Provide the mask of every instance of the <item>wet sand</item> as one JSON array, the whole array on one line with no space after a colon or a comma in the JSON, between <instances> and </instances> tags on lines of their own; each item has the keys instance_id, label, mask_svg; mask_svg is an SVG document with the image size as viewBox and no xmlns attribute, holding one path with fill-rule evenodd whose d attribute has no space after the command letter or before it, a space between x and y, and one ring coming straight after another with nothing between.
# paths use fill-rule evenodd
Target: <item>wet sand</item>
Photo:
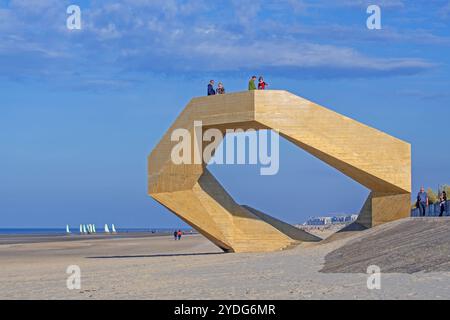
<instances>
[{"instance_id":1,"label":"wet sand","mask_svg":"<svg viewBox=\"0 0 450 320\"><path fill-rule=\"evenodd\" d=\"M166 232L162 233L138 232L132 232L128 233L108 234L103 233L80 235L81 234L62 234L58 235L50 234L28 234L30 235L16 234L0 235L0 245L5 244L19 244L30 243L53 242L78 241L83 240L117 239L118 238L145 238L150 237L170 235L172 233Z\"/></svg>"}]
</instances>

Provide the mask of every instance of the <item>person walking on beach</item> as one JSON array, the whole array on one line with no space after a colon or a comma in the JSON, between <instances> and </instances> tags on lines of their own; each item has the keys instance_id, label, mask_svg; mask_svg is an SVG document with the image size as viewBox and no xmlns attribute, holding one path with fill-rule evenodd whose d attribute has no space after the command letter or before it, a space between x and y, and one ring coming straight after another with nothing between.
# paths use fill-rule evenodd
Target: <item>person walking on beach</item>
<instances>
[{"instance_id":1,"label":"person walking on beach","mask_svg":"<svg viewBox=\"0 0 450 320\"><path fill-rule=\"evenodd\" d=\"M174 236L174 240L176 241L177 240L178 232L175 230L173 234Z\"/></svg>"},{"instance_id":2,"label":"person walking on beach","mask_svg":"<svg viewBox=\"0 0 450 320\"><path fill-rule=\"evenodd\" d=\"M182 232L181 230L178 230L177 234L178 240L181 240Z\"/></svg>"},{"instance_id":3,"label":"person walking on beach","mask_svg":"<svg viewBox=\"0 0 450 320\"><path fill-rule=\"evenodd\" d=\"M264 78L261 76L260 75L258 82L258 90L265 90L265 87L269 85L265 82L264 83Z\"/></svg>"},{"instance_id":4,"label":"person walking on beach","mask_svg":"<svg viewBox=\"0 0 450 320\"><path fill-rule=\"evenodd\" d=\"M213 95L217 94L216 93L216 91L214 89L214 80L210 80L210 81L207 87L207 94L208 96Z\"/></svg>"},{"instance_id":5,"label":"person walking on beach","mask_svg":"<svg viewBox=\"0 0 450 320\"><path fill-rule=\"evenodd\" d=\"M429 204L429 201L427 193L424 191L424 187L422 186L417 196L417 201L419 206L420 214L421 216L425 216L426 208Z\"/></svg>"},{"instance_id":6,"label":"person walking on beach","mask_svg":"<svg viewBox=\"0 0 450 320\"><path fill-rule=\"evenodd\" d=\"M252 77L249 81L248 85L248 89L249 91L256 90L255 82L253 81L255 81L257 77L256 76L252 76Z\"/></svg>"},{"instance_id":7,"label":"person walking on beach","mask_svg":"<svg viewBox=\"0 0 450 320\"><path fill-rule=\"evenodd\" d=\"M225 89L222 82L219 82L218 85L218 87L216 91L216 94L225 94Z\"/></svg>"}]
</instances>

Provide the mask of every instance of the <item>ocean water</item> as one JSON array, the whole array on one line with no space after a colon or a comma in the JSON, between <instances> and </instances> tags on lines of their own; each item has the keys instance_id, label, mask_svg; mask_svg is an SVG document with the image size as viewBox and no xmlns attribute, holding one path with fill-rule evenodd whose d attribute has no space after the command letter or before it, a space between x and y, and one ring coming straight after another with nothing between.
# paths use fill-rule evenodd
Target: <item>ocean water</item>
<instances>
[{"instance_id":1,"label":"ocean water","mask_svg":"<svg viewBox=\"0 0 450 320\"><path fill-rule=\"evenodd\" d=\"M62 235L66 234L66 228L65 227L61 228L0 228L0 235ZM151 233L171 233L176 229L166 228L116 228L118 233L136 233L140 232ZM79 233L79 227L75 228L70 228L71 233ZM96 228L97 233L103 233L105 228ZM181 229L184 231L190 231L190 229Z\"/></svg>"}]
</instances>

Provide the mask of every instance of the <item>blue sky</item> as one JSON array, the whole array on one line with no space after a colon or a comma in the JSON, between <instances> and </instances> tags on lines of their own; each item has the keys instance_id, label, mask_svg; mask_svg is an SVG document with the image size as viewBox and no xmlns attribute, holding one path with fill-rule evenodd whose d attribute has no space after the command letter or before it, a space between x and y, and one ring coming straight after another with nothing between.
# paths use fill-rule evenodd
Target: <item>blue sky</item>
<instances>
[{"instance_id":1,"label":"blue sky","mask_svg":"<svg viewBox=\"0 0 450 320\"><path fill-rule=\"evenodd\" d=\"M422 183L427 187L449 182L450 149L448 145L450 118L450 0L413 1L399 0L372 1L350 0L223 1L127 0L120 1L0 0L0 199L0 227L76 225L80 223L110 223L130 227L182 226L181 222L146 195L146 156L190 99L204 94L209 78L223 81L228 92L245 90L248 76L263 73L271 89L285 89L410 142L413 148L413 184L415 193ZM222 166L210 168L238 202L250 205L293 223L303 221L309 216L345 212L357 212L368 194L366 189L283 140L280 147L280 172L274 176L259 176L258 166ZM82 13L82 30L67 30L66 25L66 9L69 4L80 5ZM368 30L366 7L377 3L382 9L382 30Z\"/></svg>"}]
</instances>

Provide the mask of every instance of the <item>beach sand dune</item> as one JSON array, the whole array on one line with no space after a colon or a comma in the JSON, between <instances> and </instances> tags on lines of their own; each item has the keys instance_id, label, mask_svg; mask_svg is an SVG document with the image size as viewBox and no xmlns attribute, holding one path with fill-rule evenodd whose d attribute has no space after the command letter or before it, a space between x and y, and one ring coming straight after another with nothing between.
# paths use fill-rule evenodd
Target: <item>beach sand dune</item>
<instances>
[{"instance_id":1,"label":"beach sand dune","mask_svg":"<svg viewBox=\"0 0 450 320\"><path fill-rule=\"evenodd\" d=\"M349 246L367 231L362 231L344 239L322 243L305 243L291 250L269 253L226 254L200 235L187 235L180 241L175 241L169 236L130 238L100 239L0 245L0 299L7 299L366 299L388 298L393 299L450 299L450 272L381 273L381 290L368 290L367 283L366 265L361 262L357 269L358 273L328 273L325 258L336 255L335 251ZM69 290L66 285L67 277L66 270L69 265L78 265L81 270L81 290ZM367 230L368 234L374 231Z\"/></svg>"},{"instance_id":2,"label":"beach sand dune","mask_svg":"<svg viewBox=\"0 0 450 320\"><path fill-rule=\"evenodd\" d=\"M324 268L320 271L338 273L349 272L354 273L365 272L368 265L378 265L384 272L395 273L438 272L450 272L450 218L428 218L412 218L404 219L361 232L361 234L338 249L326 255Z\"/></svg>"}]
</instances>

